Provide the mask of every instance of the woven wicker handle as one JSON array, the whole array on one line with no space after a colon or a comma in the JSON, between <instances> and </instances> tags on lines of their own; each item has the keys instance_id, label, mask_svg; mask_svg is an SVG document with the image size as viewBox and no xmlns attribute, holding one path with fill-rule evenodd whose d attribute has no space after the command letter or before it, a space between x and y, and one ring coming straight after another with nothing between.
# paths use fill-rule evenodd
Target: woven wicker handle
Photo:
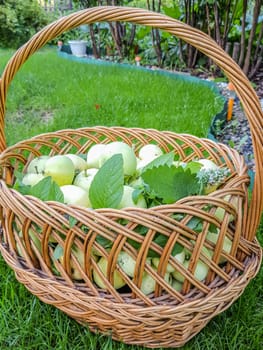
<instances>
[{"instance_id":1,"label":"woven wicker handle","mask_svg":"<svg viewBox=\"0 0 263 350\"><path fill-rule=\"evenodd\" d=\"M250 212L248 226L251 230L250 239L253 239L261 214L263 207L263 176L260 176L263 168L263 154L262 150L263 140L263 115L258 97L240 68L208 35L185 24L164 15L137 8L106 6L101 6L79 11L53 22L35 35L23 46L15 53L8 63L3 73L0 83L0 151L2 151L6 148L6 144L4 130L4 121L6 98L8 87L15 74L24 62L36 51L43 46L50 40L55 38L63 32L76 27L82 24L87 24L104 21L124 21L159 28L172 34L192 45L209 57L219 66L233 84L237 94L242 104L250 125L256 165L256 173L251 206L254 210Z\"/></svg>"}]
</instances>

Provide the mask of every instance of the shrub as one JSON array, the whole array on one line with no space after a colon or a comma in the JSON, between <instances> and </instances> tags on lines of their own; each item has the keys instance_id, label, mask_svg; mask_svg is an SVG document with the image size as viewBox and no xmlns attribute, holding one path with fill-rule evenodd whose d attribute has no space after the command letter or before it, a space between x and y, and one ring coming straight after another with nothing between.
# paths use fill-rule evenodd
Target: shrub
<instances>
[{"instance_id":1,"label":"shrub","mask_svg":"<svg viewBox=\"0 0 263 350\"><path fill-rule=\"evenodd\" d=\"M27 41L30 37L49 22L48 17L36 0L0 0L0 46L5 47L17 48Z\"/></svg>"}]
</instances>

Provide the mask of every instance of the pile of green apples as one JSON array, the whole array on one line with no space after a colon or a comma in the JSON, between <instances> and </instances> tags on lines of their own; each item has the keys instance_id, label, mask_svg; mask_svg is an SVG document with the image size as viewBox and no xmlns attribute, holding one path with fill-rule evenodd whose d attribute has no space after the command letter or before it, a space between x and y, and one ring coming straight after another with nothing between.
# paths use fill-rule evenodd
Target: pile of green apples
<instances>
[{"instance_id":1,"label":"pile of green apples","mask_svg":"<svg viewBox=\"0 0 263 350\"><path fill-rule=\"evenodd\" d=\"M128 207L135 207L146 208L147 204L142 194L135 203L133 199L133 192L142 182L140 175L142 169L155 159L164 154L160 147L154 144L148 144L141 147L137 157L132 147L123 142L116 141L108 144L97 144L92 146L87 153L85 160L81 155L74 154L70 154L50 156L41 156L33 159L29 164L25 170L25 174L22 180L23 185L34 186L45 177L49 176L57 183L64 195L64 203L83 206L84 207L93 208L89 196L89 191L93 181L100 168L113 156L117 154L121 154L123 159L123 170L125 182L123 188L123 195L117 209L122 209ZM209 159L199 159L196 161L202 165L202 169L218 169L217 165ZM184 166L185 162L173 162L178 166ZM210 192L214 190L218 187L216 186L208 191Z\"/></svg>"},{"instance_id":2,"label":"pile of green apples","mask_svg":"<svg viewBox=\"0 0 263 350\"><path fill-rule=\"evenodd\" d=\"M34 158L27 166L24 170L24 174L22 180L23 185L28 186L34 186L46 177L51 177L54 182L59 186L63 194L65 204L76 205L92 209L92 204L90 198L90 189L96 176L109 159L111 159L114 155L121 154L123 161L123 168L124 180L122 196L116 209L121 209L129 207L147 208L147 202L142 193L134 200L133 192L142 184L142 179L140 175L144 168L154 160L163 155L162 149L157 144L149 144L142 146L136 155L131 146L123 142L117 141L106 144L95 144L88 151L86 155L69 154L49 156L42 156ZM132 279L135 274L136 260L124 251L120 251L117 262L120 268ZM177 290L181 291L184 280L183 275L168 263L164 279ZM143 293L147 295L155 291L156 283L153 277L145 271L140 288ZM191 253L186 249L182 247L181 251L172 257L187 269L191 258ZM205 280L208 273L209 268L203 261L199 260L194 273L196 278L201 281ZM95 251L93 257L104 276L106 276L108 260ZM126 283L117 270L114 273L113 283L114 288L118 289L124 287ZM218 166L210 160L204 159L198 159L202 169L218 169ZM93 281L99 288L106 289L103 280L95 270L93 270ZM71 277L75 280L82 280L82 276L77 266L72 261L71 268L72 272ZM156 257L152 258L148 257L146 263L157 272L160 258ZM73 253L77 258L81 266L84 266L84 256L82 251L74 246ZM208 232L206 239L215 245L219 237L218 232ZM232 245L231 239L225 237L223 249L226 253L230 253ZM33 231L29 234L41 251L41 245L39 240L36 236ZM213 254L209 249L203 247L202 252L207 258L211 259ZM184 162L175 161L173 166L185 166ZM216 214L222 219L224 215L224 211L220 211ZM58 258L63 264L63 252ZM221 256L220 263L224 263L225 259ZM216 185L215 187L206 191L208 192L216 189Z\"/></svg>"},{"instance_id":3,"label":"pile of green apples","mask_svg":"<svg viewBox=\"0 0 263 350\"><path fill-rule=\"evenodd\" d=\"M50 156L42 156L35 158L31 161L26 169L26 173L21 182L25 185L34 186L45 177L50 176L59 185L64 197L64 203L83 206L83 207L92 208L92 205L89 199L89 190L93 180L98 171L109 158L116 154L121 154L123 158L123 170L125 177L130 178L136 175L137 171L137 162L139 170L143 161L146 165L146 156L149 161L153 159L154 154L152 152L150 157L150 152L144 156L144 149L148 149L148 145L142 148L140 154L144 157L137 159L132 147L125 143L116 141L108 144L97 144L91 147L87 153L86 160L81 156L74 154L70 154ZM130 184L124 184L123 192L123 196L119 204L118 209L129 207L136 207L147 208L146 202L142 196L136 203L132 200L132 193L134 189ZM149 145L151 149L159 149L162 155L161 149L157 146L153 145Z\"/></svg>"}]
</instances>

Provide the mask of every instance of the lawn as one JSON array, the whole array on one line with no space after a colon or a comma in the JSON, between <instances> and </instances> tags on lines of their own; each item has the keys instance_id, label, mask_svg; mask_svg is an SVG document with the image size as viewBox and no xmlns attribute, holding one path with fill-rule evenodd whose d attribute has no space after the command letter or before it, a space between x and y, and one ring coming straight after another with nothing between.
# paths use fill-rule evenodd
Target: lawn
<instances>
[{"instance_id":1,"label":"lawn","mask_svg":"<svg viewBox=\"0 0 263 350\"><path fill-rule=\"evenodd\" d=\"M66 128L74 128L86 126L103 125L110 126L114 125L164 129L193 134L204 137L206 136L212 117L222 109L223 101L213 90L212 85L194 79L190 80L183 76L179 78L169 76L155 72L150 73L144 70L128 69L127 66L111 65L84 64L63 59L53 50L44 49L37 55L33 55L18 73L10 88L8 96L7 128L6 133L9 144L42 132L51 131ZM8 55L3 52L0 58L0 72L3 67ZM23 126L27 125L28 129Z\"/></svg>"},{"instance_id":2,"label":"lawn","mask_svg":"<svg viewBox=\"0 0 263 350\"><path fill-rule=\"evenodd\" d=\"M40 133L59 129L98 125L117 125L145 127L170 130L194 134L201 137L206 136L211 119L222 107L222 102L206 84L188 84L186 88L182 80L178 81L165 75L121 68L81 64L59 58L54 50L45 49L31 58L16 77L10 88L7 104L8 110L6 118L7 123L6 130L8 145ZM109 337L91 334L87 328L81 326L54 307L41 302L27 291L25 287L17 282L13 273L0 257L0 314L0 349L23 350L100 350L143 350L141 346L129 346L113 341ZM263 269L248 286L241 297L225 312L216 317L192 340L181 349L186 350L259 350L263 348ZM0 53L0 73L11 53L3 50ZM257 234L262 241L263 224Z\"/></svg>"}]
</instances>

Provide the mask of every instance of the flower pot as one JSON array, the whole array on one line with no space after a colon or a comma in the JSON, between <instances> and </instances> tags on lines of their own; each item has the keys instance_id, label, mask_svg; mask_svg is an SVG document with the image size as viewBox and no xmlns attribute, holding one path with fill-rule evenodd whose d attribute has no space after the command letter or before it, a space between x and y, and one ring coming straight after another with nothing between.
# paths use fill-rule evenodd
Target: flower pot
<instances>
[{"instance_id":1,"label":"flower pot","mask_svg":"<svg viewBox=\"0 0 263 350\"><path fill-rule=\"evenodd\" d=\"M78 40L70 40L69 43L71 51L74 56L81 57L86 56L87 43L86 41Z\"/></svg>"}]
</instances>

